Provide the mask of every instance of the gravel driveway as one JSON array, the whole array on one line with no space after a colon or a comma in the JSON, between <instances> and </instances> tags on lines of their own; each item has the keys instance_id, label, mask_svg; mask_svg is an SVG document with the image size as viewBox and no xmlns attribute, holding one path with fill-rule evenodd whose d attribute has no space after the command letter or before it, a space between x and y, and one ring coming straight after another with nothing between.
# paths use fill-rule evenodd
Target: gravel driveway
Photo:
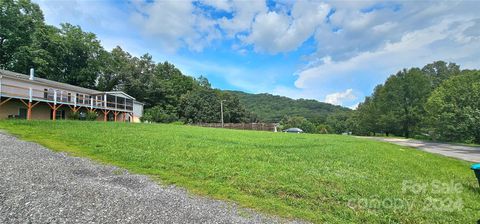
<instances>
[{"instance_id":1,"label":"gravel driveway","mask_svg":"<svg viewBox=\"0 0 480 224\"><path fill-rule=\"evenodd\" d=\"M184 190L171 186L160 186L153 182L146 176L130 174L122 169L110 166L99 165L87 159L72 157L62 153L55 153L35 143L21 141L14 137L0 133L0 223L261 223L286 222L284 220L268 217L243 209L238 208L232 204L206 198L188 195Z\"/></svg>"},{"instance_id":2,"label":"gravel driveway","mask_svg":"<svg viewBox=\"0 0 480 224\"><path fill-rule=\"evenodd\" d=\"M403 146L407 146L417 148L424 151L432 153L439 154L446 156L468 161L473 162L480 163L480 147L476 147L444 143L438 143L418 140L410 139L393 138L373 137L360 137L363 138L367 138L381 141L388 142Z\"/></svg>"}]
</instances>

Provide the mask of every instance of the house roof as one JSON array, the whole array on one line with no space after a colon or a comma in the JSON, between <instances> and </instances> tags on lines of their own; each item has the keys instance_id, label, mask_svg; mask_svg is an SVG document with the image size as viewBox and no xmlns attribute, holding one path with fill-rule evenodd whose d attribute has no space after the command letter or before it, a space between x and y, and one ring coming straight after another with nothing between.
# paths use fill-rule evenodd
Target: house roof
<instances>
[{"instance_id":1,"label":"house roof","mask_svg":"<svg viewBox=\"0 0 480 224\"><path fill-rule=\"evenodd\" d=\"M124 92L120 91L108 91L110 92L105 92L106 94L115 95L123 95L123 96L128 98L136 100L135 99L135 98L129 95Z\"/></svg>"},{"instance_id":2,"label":"house roof","mask_svg":"<svg viewBox=\"0 0 480 224\"><path fill-rule=\"evenodd\" d=\"M81 87L68 84L54 81L42 78L36 77L35 76L33 80L28 79L31 78L27 75L10 71L0 69L0 75L29 82L53 87L62 89L69 90L76 92L84 93L93 95L96 94L100 94L103 92L95 90Z\"/></svg>"}]
</instances>

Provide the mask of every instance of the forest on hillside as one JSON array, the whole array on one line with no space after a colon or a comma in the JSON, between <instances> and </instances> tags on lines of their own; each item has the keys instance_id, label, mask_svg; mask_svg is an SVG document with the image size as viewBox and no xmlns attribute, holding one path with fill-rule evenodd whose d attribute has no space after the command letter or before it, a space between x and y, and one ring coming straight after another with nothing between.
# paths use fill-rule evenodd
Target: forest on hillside
<instances>
[{"instance_id":1,"label":"forest on hillside","mask_svg":"<svg viewBox=\"0 0 480 224\"><path fill-rule=\"evenodd\" d=\"M251 94L238 91L228 91L237 96L245 106L247 110L254 112L258 119L265 122L278 122L286 116L300 116L316 123L324 123L328 115L339 112L349 111L350 109L343 107L317 101L316 100L302 99L295 100L287 97L264 93L258 94Z\"/></svg>"}]
</instances>

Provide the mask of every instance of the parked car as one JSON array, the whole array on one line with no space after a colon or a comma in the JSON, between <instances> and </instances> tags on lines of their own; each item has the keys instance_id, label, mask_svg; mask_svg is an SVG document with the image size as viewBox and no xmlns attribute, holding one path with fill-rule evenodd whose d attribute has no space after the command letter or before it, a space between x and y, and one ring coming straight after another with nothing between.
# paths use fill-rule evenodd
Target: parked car
<instances>
[{"instance_id":1,"label":"parked car","mask_svg":"<svg viewBox=\"0 0 480 224\"><path fill-rule=\"evenodd\" d=\"M303 130L299 128L289 128L285 130L283 130L283 132L290 133L303 133Z\"/></svg>"}]
</instances>

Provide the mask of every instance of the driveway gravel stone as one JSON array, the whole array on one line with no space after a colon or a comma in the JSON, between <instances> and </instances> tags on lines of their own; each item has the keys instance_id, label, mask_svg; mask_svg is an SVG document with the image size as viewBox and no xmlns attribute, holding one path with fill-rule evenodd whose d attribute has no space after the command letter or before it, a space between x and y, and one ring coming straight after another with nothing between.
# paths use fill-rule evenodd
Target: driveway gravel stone
<instances>
[{"instance_id":1,"label":"driveway gravel stone","mask_svg":"<svg viewBox=\"0 0 480 224\"><path fill-rule=\"evenodd\" d=\"M231 203L190 195L185 191L174 186L161 186L151 180L147 176L131 174L124 170L116 167L97 164L88 159L73 157L66 154L53 152L35 143L22 141L9 135L0 132L0 223L275 223L292 222L294 221L265 216L252 211L240 208Z\"/></svg>"}]
</instances>

